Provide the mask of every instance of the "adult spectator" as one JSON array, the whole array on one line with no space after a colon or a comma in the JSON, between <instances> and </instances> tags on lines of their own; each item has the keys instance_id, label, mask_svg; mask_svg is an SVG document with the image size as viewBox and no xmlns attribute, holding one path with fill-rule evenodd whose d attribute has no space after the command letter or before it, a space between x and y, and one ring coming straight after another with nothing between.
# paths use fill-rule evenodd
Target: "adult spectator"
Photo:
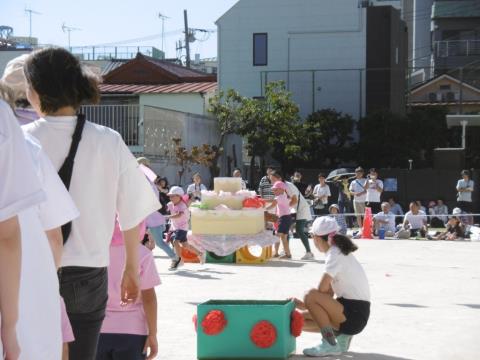
<instances>
[{"instance_id":1,"label":"adult spectator","mask_svg":"<svg viewBox=\"0 0 480 360\"><path fill-rule=\"evenodd\" d=\"M472 206L472 193L474 190L474 182L471 178L470 172L467 170L463 170L461 173L462 178L457 183L456 189L458 193L457 194L457 206L465 212L470 213L473 211Z\"/></svg>"},{"instance_id":2,"label":"adult spectator","mask_svg":"<svg viewBox=\"0 0 480 360\"><path fill-rule=\"evenodd\" d=\"M266 175L262 177L259 184L258 193L260 197L266 200L273 200L275 196L274 195L271 188L272 184L270 180L270 176L271 174L274 170L272 166L268 166L266 171Z\"/></svg>"},{"instance_id":3,"label":"adult spectator","mask_svg":"<svg viewBox=\"0 0 480 360\"><path fill-rule=\"evenodd\" d=\"M187 189L187 193L192 201L201 201L201 191L207 190L206 186L202 183L202 178L200 174L199 173L195 173L192 177L192 179L193 183L188 186Z\"/></svg>"},{"instance_id":4,"label":"adult spectator","mask_svg":"<svg viewBox=\"0 0 480 360\"><path fill-rule=\"evenodd\" d=\"M331 196L330 188L328 184L326 184L326 178L325 174L321 173L318 176L319 183L314 187L313 192L313 196L314 198L313 203L313 207L315 215L324 215L328 213L328 207L327 209L329 197Z\"/></svg>"},{"instance_id":5,"label":"adult spectator","mask_svg":"<svg viewBox=\"0 0 480 360\"><path fill-rule=\"evenodd\" d=\"M351 193L354 197L353 202L353 206L359 228L363 226L363 215L365 211L365 205L367 192L365 187L367 181L364 177L364 172L363 168L359 167L355 169L355 174L356 178L351 182L349 189Z\"/></svg>"},{"instance_id":6,"label":"adult spectator","mask_svg":"<svg viewBox=\"0 0 480 360\"><path fill-rule=\"evenodd\" d=\"M162 215L167 215L168 213L167 205L170 200L169 199L168 195L167 195L169 191L169 186L168 179L165 177L158 177L155 181L155 183L159 192L159 200L162 207L159 211Z\"/></svg>"},{"instance_id":7,"label":"adult spectator","mask_svg":"<svg viewBox=\"0 0 480 360\"><path fill-rule=\"evenodd\" d=\"M411 202L409 207L410 211L405 214L403 225L403 230L409 231L409 237L413 237L418 236L425 237L428 230L426 213L422 210L420 210L419 205L415 202Z\"/></svg>"},{"instance_id":8,"label":"adult spectator","mask_svg":"<svg viewBox=\"0 0 480 360\"><path fill-rule=\"evenodd\" d=\"M369 173L368 180L365 187L367 192L366 197L366 202L367 202L366 206L370 207L372 211L372 215L378 213L381 209L381 194L383 191L383 181L378 178L378 174L375 168L370 168Z\"/></svg>"},{"instance_id":9,"label":"adult spectator","mask_svg":"<svg viewBox=\"0 0 480 360\"><path fill-rule=\"evenodd\" d=\"M402 216L403 218L404 212L401 206L397 203L395 198L394 197L390 197L388 200L388 202L390 206L390 212L395 215L395 222L397 226L403 222Z\"/></svg>"},{"instance_id":10,"label":"adult spectator","mask_svg":"<svg viewBox=\"0 0 480 360\"><path fill-rule=\"evenodd\" d=\"M419 209L420 210L424 212L425 212L425 214L427 213L427 209L426 208L422 203L420 200L417 200L415 201Z\"/></svg>"},{"instance_id":11,"label":"adult spectator","mask_svg":"<svg viewBox=\"0 0 480 360\"><path fill-rule=\"evenodd\" d=\"M307 188L308 188L308 184L302 181L303 175L298 171L296 171L292 177L292 182L299 190L302 195L305 196Z\"/></svg>"},{"instance_id":12,"label":"adult spectator","mask_svg":"<svg viewBox=\"0 0 480 360\"><path fill-rule=\"evenodd\" d=\"M352 213L353 211L351 204L352 204L352 195L349 189L349 181L347 176L342 176L338 179L334 183L338 190L338 200L337 198L340 213L345 214ZM353 228L353 220L352 216L346 216L346 220L349 228Z\"/></svg>"},{"instance_id":13,"label":"adult spectator","mask_svg":"<svg viewBox=\"0 0 480 360\"><path fill-rule=\"evenodd\" d=\"M247 181L242 178L242 174L240 169L236 168L233 172L232 176L235 177L237 177L241 179L241 184L242 190L246 190L247 188Z\"/></svg>"},{"instance_id":14,"label":"adult spectator","mask_svg":"<svg viewBox=\"0 0 480 360\"><path fill-rule=\"evenodd\" d=\"M382 202L381 207L382 211L374 215L373 219L374 219L375 230L377 234L382 227L385 231L385 236L389 237L393 237L395 233L396 229L395 216L390 210L390 204L387 202Z\"/></svg>"},{"instance_id":15,"label":"adult spectator","mask_svg":"<svg viewBox=\"0 0 480 360\"><path fill-rule=\"evenodd\" d=\"M432 237L427 235L427 238L431 240L460 240L465 238L466 232L465 227L462 223L459 217L454 215L455 216L451 216L446 225L446 230Z\"/></svg>"},{"instance_id":16,"label":"adult spectator","mask_svg":"<svg viewBox=\"0 0 480 360\"><path fill-rule=\"evenodd\" d=\"M438 199L433 208L429 208L429 213L431 216L430 221L431 227L437 228L444 227L448 221L448 208L444 203L442 199Z\"/></svg>"},{"instance_id":17,"label":"adult spectator","mask_svg":"<svg viewBox=\"0 0 480 360\"><path fill-rule=\"evenodd\" d=\"M472 225L471 218L472 217L467 215L469 214L467 213L458 207L457 207L452 210L452 216L455 216L459 218L462 224L466 227Z\"/></svg>"}]
</instances>

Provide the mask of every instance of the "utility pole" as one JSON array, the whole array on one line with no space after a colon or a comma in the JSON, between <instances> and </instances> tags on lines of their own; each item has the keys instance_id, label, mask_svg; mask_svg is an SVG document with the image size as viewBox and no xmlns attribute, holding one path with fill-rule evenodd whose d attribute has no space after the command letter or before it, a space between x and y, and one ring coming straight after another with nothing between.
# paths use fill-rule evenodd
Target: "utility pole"
<instances>
[{"instance_id":1,"label":"utility pole","mask_svg":"<svg viewBox=\"0 0 480 360\"><path fill-rule=\"evenodd\" d=\"M185 34L185 38L186 58L186 67L189 68L190 68L190 45L189 47L190 39L190 35L188 25L187 10L184 10L184 14Z\"/></svg>"},{"instance_id":2,"label":"utility pole","mask_svg":"<svg viewBox=\"0 0 480 360\"><path fill-rule=\"evenodd\" d=\"M164 54L165 54L164 49L165 35L164 28L164 24L166 19L168 19L170 18L166 16L161 13L159 13L158 16L161 19L162 23L162 36L161 49Z\"/></svg>"},{"instance_id":3,"label":"utility pole","mask_svg":"<svg viewBox=\"0 0 480 360\"><path fill-rule=\"evenodd\" d=\"M39 15L41 15L42 14L34 10L25 8L25 13L28 13L29 15L29 37L30 45L32 45L32 14Z\"/></svg>"},{"instance_id":4,"label":"utility pole","mask_svg":"<svg viewBox=\"0 0 480 360\"><path fill-rule=\"evenodd\" d=\"M73 31L77 31L81 30L81 29L68 26L64 23L62 25L62 30L65 34L66 31L68 34L68 46L70 52L71 50L71 32Z\"/></svg>"}]
</instances>

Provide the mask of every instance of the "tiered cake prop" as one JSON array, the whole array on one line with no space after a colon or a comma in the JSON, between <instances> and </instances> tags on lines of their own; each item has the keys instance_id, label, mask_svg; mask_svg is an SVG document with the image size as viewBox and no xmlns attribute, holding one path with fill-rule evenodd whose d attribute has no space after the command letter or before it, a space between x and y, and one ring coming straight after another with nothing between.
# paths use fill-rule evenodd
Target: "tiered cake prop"
<instances>
[{"instance_id":1,"label":"tiered cake prop","mask_svg":"<svg viewBox=\"0 0 480 360\"><path fill-rule=\"evenodd\" d=\"M241 190L241 178L214 178L214 191L202 191L202 202L191 205L191 235L188 240L199 249L208 251L207 261L214 262L234 262L234 256L237 262L264 262L267 258L270 252L265 249L260 257L255 257L248 252L248 245L258 245L268 249L278 239L265 231L264 202L259 199L254 191Z\"/></svg>"}]
</instances>

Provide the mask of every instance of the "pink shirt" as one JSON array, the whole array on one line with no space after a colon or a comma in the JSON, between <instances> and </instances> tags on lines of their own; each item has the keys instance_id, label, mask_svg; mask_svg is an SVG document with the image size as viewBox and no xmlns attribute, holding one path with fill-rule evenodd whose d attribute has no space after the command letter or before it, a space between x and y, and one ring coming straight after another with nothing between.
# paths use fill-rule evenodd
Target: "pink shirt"
<instances>
[{"instance_id":1,"label":"pink shirt","mask_svg":"<svg viewBox=\"0 0 480 360\"><path fill-rule=\"evenodd\" d=\"M188 220L189 222L189 211L186 204L182 201L175 206L171 201L167 205L168 209L171 215L176 215L174 214L182 213L180 217L171 219L171 230L183 230L188 231L189 227Z\"/></svg>"},{"instance_id":2,"label":"pink shirt","mask_svg":"<svg viewBox=\"0 0 480 360\"><path fill-rule=\"evenodd\" d=\"M134 304L123 306L120 305L121 299L120 292L121 278L125 262L125 246L120 246L110 245L110 264L108 268L108 300L107 304L106 315L101 329L101 333L131 334L136 335L148 335L148 328L141 298ZM152 252L142 245L139 245L140 287L141 290L151 289L160 284L160 281Z\"/></svg>"},{"instance_id":3,"label":"pink shirt","mask_svg":"<svg viewBox=\"0 0 480 360\"><path fill-rule=\"evenodd\" d=\"M163 215L157 211L155 211L147 217L146 222L146 226L149 228L154 228L156 227L165 225L165 219L164 215ZM151 184L157 199L159 198L159 191L157 187L153 184Z\"/></svg>"},{"instance_id":4,"label":"pink shirt","mask_svg":"<svg viewBox=\"0 0 480 360\"><path fill-rule=\"evenodd\" d=\"M285 192L284 193L280 195L275 197L275 199L277 202L277 216L280 217L291 214L290 209L290 201Z\"/></svg>"},{"instance_id":5,"label":"pink shirt","mask_svg":"<svg viewBox=\"0 0 480 360\"><path fill-rule=\"evenodd\" d=\"M119 224L117 218L115 221L114 230L111 242L111 245L119 246L124 244L123 235L122 231L120 229ZM146 232L146 225L145 221L143 221L139 224L140 236L139 241L142 241Z\"/></svg>"}]
</instances>

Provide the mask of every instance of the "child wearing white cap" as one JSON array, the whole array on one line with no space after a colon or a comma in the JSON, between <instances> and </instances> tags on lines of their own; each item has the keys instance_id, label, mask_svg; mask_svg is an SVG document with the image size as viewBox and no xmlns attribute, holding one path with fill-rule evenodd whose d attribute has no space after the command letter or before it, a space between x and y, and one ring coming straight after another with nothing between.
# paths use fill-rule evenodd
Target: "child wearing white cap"
<instances>
[{"instance_id":1,"label":"child wearing white cap","mask_svg":"<svg viewBox=\"0 0 480 360\"><path fill-rule=\"evenodd\" d=\"M303 310L304 321L304 331L313 332L322 332L322 341L319 345L303 350L305 355L314 357L321 356L338 355L348 350L352 336L361 332L368 322L370 311L370 292L367 278L363 268L352 254L357 248L350 238L338 233L338 226L334 218L328 217L320 217L315 220L312 226L312 231L314 243L318 250L326 254L325 271L317 288L312 289L305 295L304 300L294 299L298 309Z\"/></svg>"}]
</instances>

